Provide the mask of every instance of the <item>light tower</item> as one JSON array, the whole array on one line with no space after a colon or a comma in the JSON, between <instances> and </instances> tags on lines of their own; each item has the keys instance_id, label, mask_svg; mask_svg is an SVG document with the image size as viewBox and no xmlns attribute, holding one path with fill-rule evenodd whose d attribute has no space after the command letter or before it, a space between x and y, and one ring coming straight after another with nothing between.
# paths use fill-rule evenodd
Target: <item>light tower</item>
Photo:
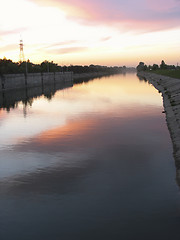
<instances>
[{"instance_id":1,"label":"light tower","mask_svg":"<svg viewBox=\"0 0 180 240\"><path fill-rule=\"evenodd\" d=\"M24 40L20 39L20 45L19 43L20 48L19 61L21 62L25 61L23 48L24 44L23 45L23 41Z\"/></svg>"}]
</instances>

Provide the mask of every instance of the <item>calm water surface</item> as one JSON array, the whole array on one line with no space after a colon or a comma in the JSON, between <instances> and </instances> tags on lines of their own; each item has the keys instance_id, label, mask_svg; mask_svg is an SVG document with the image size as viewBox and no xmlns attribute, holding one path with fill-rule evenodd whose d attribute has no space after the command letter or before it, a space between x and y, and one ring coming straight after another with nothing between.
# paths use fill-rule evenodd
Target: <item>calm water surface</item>
<instances>
[{"instance_id":1,"label":"calm water surface","mask_svg":"<svg viewBox=\"0 0 180 240\"><path fill-rule=\"evenodd\" d=\"M75 85L71 88L58 91L50 100L42 96L33 100L30 105L24 106L20 101L16 107L8 112L4 109L0 109L0 240L33 240L104 239L140 240L149 239L179 239L180 233L180 194L175 179L176 172L172 152L172 146L163 111L161 96L153 87L138 79L135 74L128 74L105 77L84 83Z\"/></svg>"}]
</instances>

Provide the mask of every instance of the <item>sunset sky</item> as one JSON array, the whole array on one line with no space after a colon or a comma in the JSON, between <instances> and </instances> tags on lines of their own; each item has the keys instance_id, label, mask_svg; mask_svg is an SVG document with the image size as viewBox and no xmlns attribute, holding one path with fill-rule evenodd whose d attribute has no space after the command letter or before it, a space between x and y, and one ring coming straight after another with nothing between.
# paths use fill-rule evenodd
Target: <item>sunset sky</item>
<instances>
[{"instance_id":1,"label":"sunset sky","mask_svg":"<svg viewBox=\"0 0 180 240\"><path fill-rule=\"evenodd\" d=\"M147 64L158 63L158 65L163 58L167 64L180 64L180 0L99 0L16 0L0 0L0 58L9 58L15 61L19 61L19 42L22 37L24 44L24 50L25 58L35 63L41 62L44 60L53 61L61 65L80 64L91 64L127 66L136 66L139 61L143 61Z\"/></svg>"}]
</instances>

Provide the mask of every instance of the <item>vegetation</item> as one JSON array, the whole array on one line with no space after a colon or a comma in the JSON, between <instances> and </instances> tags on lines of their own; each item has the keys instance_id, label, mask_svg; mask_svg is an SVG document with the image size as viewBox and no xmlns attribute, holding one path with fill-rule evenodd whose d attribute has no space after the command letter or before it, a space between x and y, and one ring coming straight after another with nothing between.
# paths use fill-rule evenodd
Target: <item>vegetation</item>
<instances>
[{"instance_id":1,"label":"vegetation","mask_svg":"<svg viewBox=\"0 0 180 240\"><path fill-rule=\"evenodd\" d=\"M179 78L180 80L180 68L179 70L175 70L171 71L173 70L167 70L169 69L165 70L157 69L159 70L153 71L154 73L162 75L167 76L174 78Z\"/></svg>"},{"instance_id":2,"label":"vegetation","mask_svg":"<svg viewBox=\"0 0 180 240\"><path fill-rule=\"evenodd\" d=\"M96 65L83 66L79 65L61 66L60 66L52 61L53 62L50 62L46 60L44 61L40 64L35 64L29 61L25 62L13 62L12 60L4 58L5 59L0 59L0 74L4 74L23 73L29 73L56 72L71 71L75 73L87 73L98 72L115 73L124 72L127 70L125 66L121 67L115 66L116 67L111 67Z\"/></svg>"},{"instance_id":3,"label":"vegetation","mask_svg":"<svg viewBox=\"0 0 180 240\"><path fill-rule=\"evenodd\" d=\"M158 74L168 76L174 78L179 78L180 80L180 66L168 65L163 61L165 60L162 60L160 66L156 65L158 64L153 64L152 66L150 65L148 66L146 65L142 62L141 61L137 67L137 71L139 72L140 71L148 71Z\"/></svg>"}]
</instances>

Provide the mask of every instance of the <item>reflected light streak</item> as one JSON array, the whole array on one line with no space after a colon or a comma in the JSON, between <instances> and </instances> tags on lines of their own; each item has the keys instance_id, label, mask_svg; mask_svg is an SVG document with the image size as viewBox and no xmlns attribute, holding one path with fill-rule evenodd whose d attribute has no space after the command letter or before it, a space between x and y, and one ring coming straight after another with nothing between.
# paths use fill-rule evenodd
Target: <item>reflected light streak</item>
<instances>
[{"instance_id":1,"label":"reflected light streak","mask_svg":"<svg viewBox=\"0 0 180 240\"><path fill-rule=\"evenodd\" d=\"M92 148L102 144L101 143L103 140L109 144L109 138L102 140L105 137L109 127L109 121L113 125L121 126L125 126L131 128L131 124L135 121L138 125L138 119L144 118L145 119L151 119L151 128L153 125L153 129L157 129L157 131L161 131L160 127L157 128L156 123L153 123L152 119L159 114L160 110L156 107L146 110L147 108L142 106L138 108L121 108L121 111L119 112L119 108L115 109L113 108L104 114L94 114L94 116L90 116L84 115L79 118L69 120L64 126L54 128L43 132L33 137L29 138L20 138L15 147L19 151L25 151L29 149L39 152L49 152L53 151L62 152L66 151L68 149L77 149L82 147L87 148Z\"/></svg>"}]
</instances>

